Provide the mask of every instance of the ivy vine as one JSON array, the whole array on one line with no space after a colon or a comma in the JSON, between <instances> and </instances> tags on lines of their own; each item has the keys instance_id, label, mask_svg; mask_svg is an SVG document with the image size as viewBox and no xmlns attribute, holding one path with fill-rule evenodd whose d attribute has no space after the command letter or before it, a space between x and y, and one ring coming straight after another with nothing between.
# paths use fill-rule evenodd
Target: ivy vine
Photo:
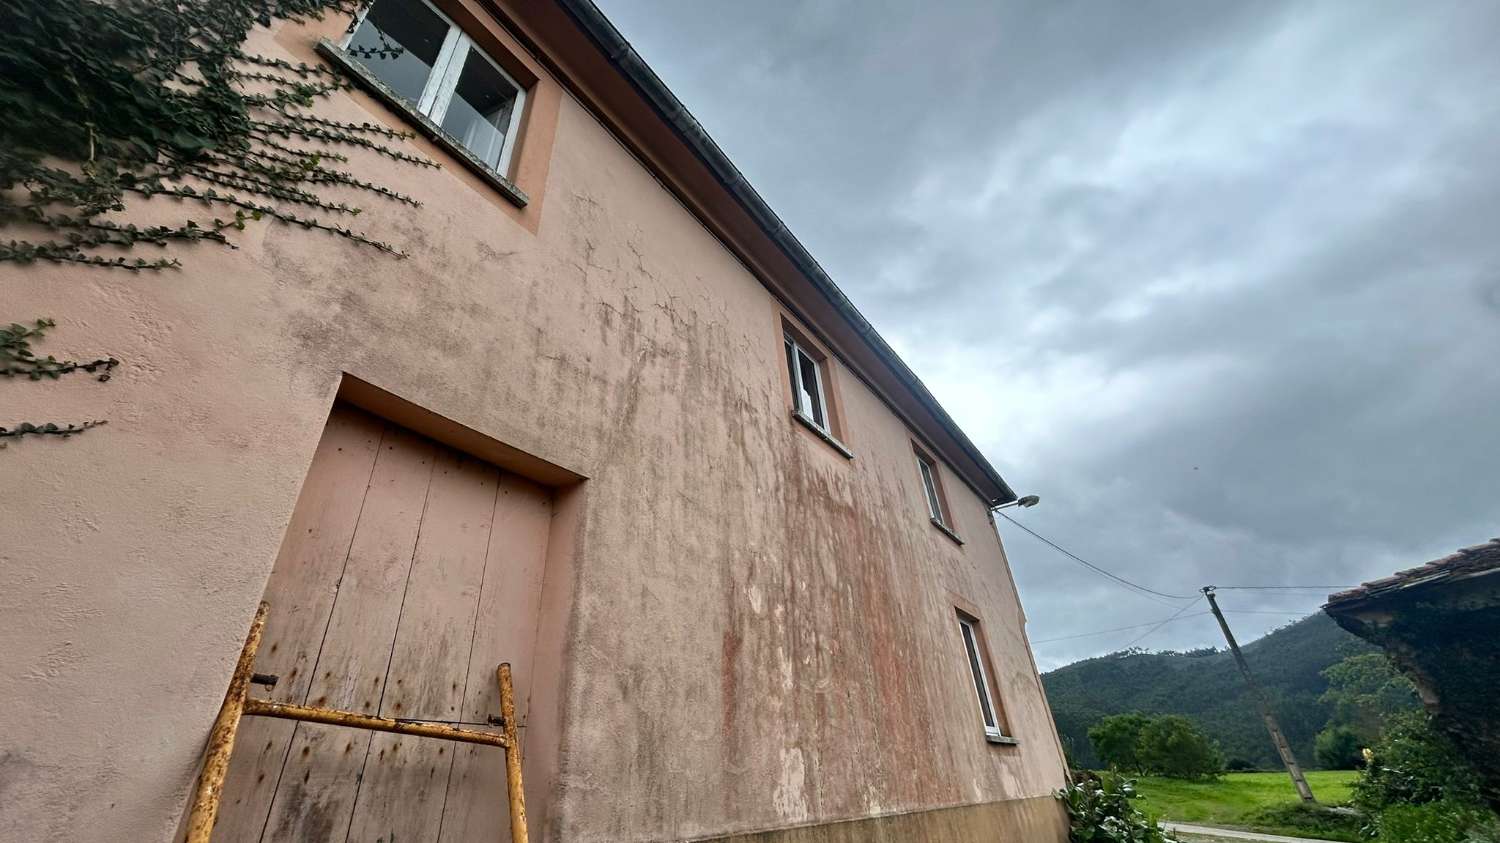
<instances>
[{"instance_id":1,"label":"ivy vine","mask_svg":"<svg viewBox=\"0 0 1500 843\"><path fill-rule=\"evenodd\" d=\"M254 26L319 18L326 12L354 13L354 0L9 0L0 7L0 184L0 226L44 230L46 237L0 242L0 261L75 263L137 271L179 266L175 257L127 258L111 250L207 240L231 246L230 231L243 230L247 221L266 218L335 235L401 257L400 249L350 228L345 222L362 209L320 195L322 188L345 187L416 207L419 201L332 165L349 160L338 148L360 148L415 166L438 166L393 144L412 136L377 124L331 120L307 112L319 100L350 85L330 68L244 52L243 44ZM134 199L157 197L197 204L219 215L170 225L138 226L109 219Z\"/></svg>"},{"instance_id":2,"label":"ivy vine","mask_svg":"<svg viewBox=\"0 0 1500 843\"><path fill-rule=\"evenodd\" d=\"M44 337L46 330L55 326L53 319L36 319L30 327L14 323L6 327L0 327L0 377L9 378L20 377L35 381L46 379L56 380L67 374L84 372L95 375L98 381L108 381L114 368L121 362L112 357L84 361L60 360L51 355L40 357L32 350L31 342ZM106 423L103 419L72 424L22 422L13 428L0 427L0 448L5 448L9 440L29 436L58 436L64 439Z\"/></svg>"},{"instance_id":3,"label":"ivy vine","mask_svg":"<svg viewBox=\"0 0 1500 843\"><path fill-rule=\"evenodd\" d=\"M138 272L167 270L181 265L170 253L149 258L119 254L144 245L160 249L207 240L233 249L232 233L264 218L336 236L402 258L403 251L348 226L362 208L324 197L327 189L347 189L417 208L421 202L338 167L350 160L343 150L358 149L421 168L439 166L397 146L413 135L372 123L339 121L309 113L318 100L351 86L330 68L246 52L243 45L254 27L319 19L328 11L353 15L365 0L6 0L0 4L0 226L17 233L0 244L0 262L73 264ZM29 345L54 323L38 319L32 326L0 327L0 377L42 380L82 371L107 381L118 360L63 361L34 355ZM172 200L203 209L176 224L140 225L118 219L133 201ZM105 422L23 424L0 429L0 441L27 436L73 436Z\"/></svg>"},{"instance_id":4,"label":"ivy vine","mask_svg":"<svg viewBox=\"0 0 1500 843\"><path fill-rule=\"evenodd\" d=\"M0 377L24 377L31 380L58 379L63 375L81 371L97 375L98 381L108 381L112 370L121 362L113 357L82 361L59 361L54 356L37 357L31 348L31 340L43 338L47 329L55 327L53 319L36 319L31 327L13 323L7 327L0 327Z\"/></svg>"}]
</instances>

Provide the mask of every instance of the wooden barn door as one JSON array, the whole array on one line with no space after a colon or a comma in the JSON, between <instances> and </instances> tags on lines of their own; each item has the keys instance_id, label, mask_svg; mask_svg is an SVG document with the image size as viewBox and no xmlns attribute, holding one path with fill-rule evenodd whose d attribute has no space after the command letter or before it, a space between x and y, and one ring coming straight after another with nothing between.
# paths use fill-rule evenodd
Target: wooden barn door
<instances>
[{"instance_id":1,"label":"wooden barn door","mask_svg":"<svg viewBox=\"0 0 1500 843\"><path fill-rule=\"evenodd\" d=\"M266 591L271 613L254 670L281 676L274 689L254 688L253 695L385 716L483 724L499 711L495 666L509 660L515 669L518 717L524 726L535 624L552 502L546 489L342 404L333 411L306 479ZM214 841L358 841L394 843L508 840L503 751L494 748L264 718L246 718L234 753Z\"/></svg>"}]
</instances>

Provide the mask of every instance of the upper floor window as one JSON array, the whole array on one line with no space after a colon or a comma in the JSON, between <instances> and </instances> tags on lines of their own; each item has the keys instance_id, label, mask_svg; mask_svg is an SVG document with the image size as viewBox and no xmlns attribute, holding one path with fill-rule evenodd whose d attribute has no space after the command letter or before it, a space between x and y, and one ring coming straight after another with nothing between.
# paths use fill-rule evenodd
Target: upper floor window
<instances>
[{"instance_id":1,"label":"upper floor window","mask_svg":"<svg viewBox=\"0 0 1500 843\"><path fill-rule=\"evenodd\" d=\"M804 419L826 434L832 433L820 361L806 348L789 335L785 335L785 348L795 411Z\"/></svg>"},{"instance_id":2,"label":"upper floor window","mask_svg":"<svg viewBox=\"0 0 1500 843\"><path fill-rule=\"evenodd\" d=\"M916 458L931 519L942 526L951 526L944 508L943 498L939 484L937 467L934 461L918 450Z\"/></svg>"},{"instance_id":3,"label":"upper floor window","mask_svg":"<svg viewBox=\"0 0 1500 843\"><path fill-rule=\"evenodd\" d=\"M378 0L361 15L347 38L343 49L392 91L403 98L486 165L502 175L507 175L525 99L525 90L448 19L425 0Z\"/></svg>"},{"instance_id":4,"label":"upper floor window","mask_svg":"<svg viewBox=\"0 0 1500 843\"><path fill-rule=\"evenodd\" d=\"M991 685L985 649L976 620L959 611L958 618L970 672L976 692L986 736L991 739L1004 739L1004 727Z\"/></svg>"}]
</instances>

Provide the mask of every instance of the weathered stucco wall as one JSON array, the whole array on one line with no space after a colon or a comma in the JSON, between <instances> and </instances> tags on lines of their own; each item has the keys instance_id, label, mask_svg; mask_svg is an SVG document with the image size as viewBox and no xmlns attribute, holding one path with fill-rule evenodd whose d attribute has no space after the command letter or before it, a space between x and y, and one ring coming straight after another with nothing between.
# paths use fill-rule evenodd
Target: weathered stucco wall
<instances>
[{"instance_id":1,"label":"weathered stucco wall","mask_svg":"<svg viewBox=\"0 0 1500 843\"><path fill-rule=\"evenodd\" d=\"M241 249L187 248L182 271L140 276L53 266L0 267L6 322L50 315L59 321L43 353L113 354L125 362L111 382L0 383L4 421L104 418L111 424L69 441L23 441L0 453L0 477L7 486L0 536L0 826L9 840L167 840L177 825L201 750L343 372L583 476L571 600L549 594L544 628L568 631L538 651L561 653L563 695L552 805L533 820L554 841L685 839L1046 795L1063 781L1062 759L1024 638L1022 613L983 503L950 473L944 477L961 548L928 523L906 426L854 375L835 363L852 462L788 418L778 303L585 109L536 68L558 105L543 194L520 216L430 145L412 144L446 165L434 174L355 154L351 167L427 203L417 210L367 199L359 224L412 252L401 261L283 225L255 225L235 238ZM954 617L955 601L979 609L1016 747L985 743ZM365 97L353 94L322 106L346 119L400 121ZM312 31L290 30L266 47L309 59Z\"/></svg>"}]
</instances>

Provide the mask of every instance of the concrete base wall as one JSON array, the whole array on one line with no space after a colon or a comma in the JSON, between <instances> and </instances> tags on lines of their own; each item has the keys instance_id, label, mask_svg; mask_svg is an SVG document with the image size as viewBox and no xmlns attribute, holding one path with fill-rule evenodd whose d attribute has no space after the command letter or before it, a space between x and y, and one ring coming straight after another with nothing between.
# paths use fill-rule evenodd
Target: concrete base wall
<instances>
[{"instance_id":1,"label":"concrete base wall","mask_svg":"<svg viewBox=\"0 0 1500 843\"><path fill-rule=\"evenodd\" d=\"M1035 797L883 816L714 838L704 843L909 843L916 840L925 843L973 843L1008 840L1024 843L1065 843L1068 838L1068 823L1061 803L1051 797Z\"/></svg>"}]
</instances>

